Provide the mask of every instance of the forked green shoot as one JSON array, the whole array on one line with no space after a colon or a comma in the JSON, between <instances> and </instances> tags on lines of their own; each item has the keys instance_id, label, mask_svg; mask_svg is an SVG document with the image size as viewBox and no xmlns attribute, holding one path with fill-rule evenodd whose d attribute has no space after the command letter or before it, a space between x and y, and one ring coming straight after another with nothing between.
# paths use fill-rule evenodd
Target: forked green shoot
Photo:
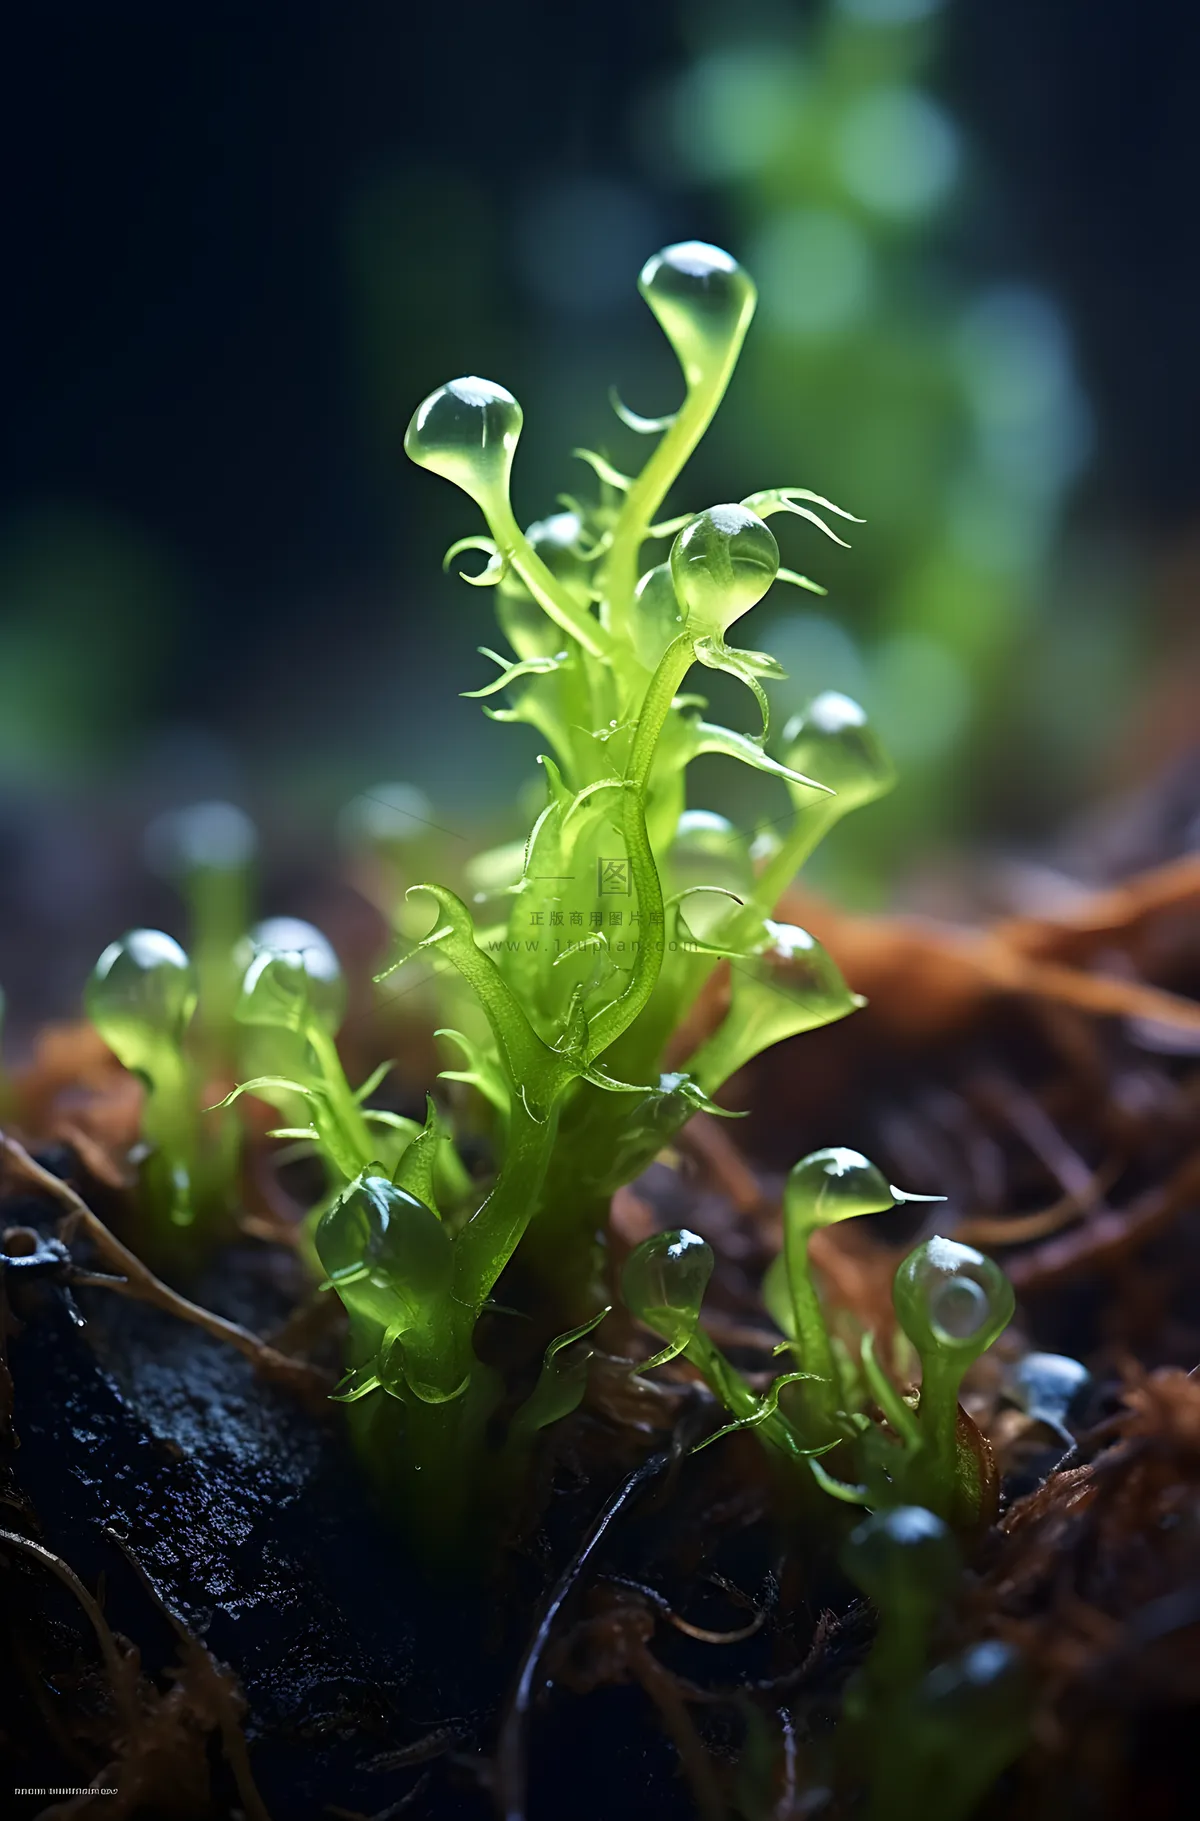
<instances>
[{"instance_id":1,"label":"forked green shoot","mask_svg":"<svg viewBox=\"0 0 1200 1821\"><path fill-rule=\"evenodd\" d=\"M979 1460L960 1440L958 1390L967 1367L996 1339L1012 1316L1013 1290L999 1267L974 1249L936 1236L915 1248L896 1270L894 1293L898 1317L923 1366L919 1394L903 1395L877 1361L872 1335L862 1336L860 1359L854 1363L835 1344L809 1261L809 1242L814 1231L854 1217L885 1211L896 1202L938 1200L897 1190L860 1152L833 1148L811 1154L793 1167L784 1189L784 1248L764 1285L764 1298L799 1369L782 1375L761 1396L730 1366L700 1324L701 1302L711 1268L711 1250L693 1234L658 1234L640 1244L626 1263L622 1291L627 1308L669 1345L639 1368L644 1371L682 1354L694 1365L733 1418L730 1428L753 1428L775 1452L802 1462L826 1492L843 1501L879 1510L918 1499L948 1521L969 1530L979 1517L984 1493ZM819 1457L836 1450L836 1476ZM690 1262L707 1258L706 1271ZM854 1477L840 1477L847 1464Z\"/></svg>"}]
</instances>

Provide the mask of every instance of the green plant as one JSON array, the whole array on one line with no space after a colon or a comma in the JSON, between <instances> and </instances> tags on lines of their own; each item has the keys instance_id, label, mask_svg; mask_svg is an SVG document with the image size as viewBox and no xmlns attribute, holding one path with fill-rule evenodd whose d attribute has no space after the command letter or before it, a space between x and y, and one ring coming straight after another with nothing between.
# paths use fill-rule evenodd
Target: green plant
<instances>
[{"instance_id":1,"label":"green plant","mask_svg":"<svg viewBox=\"0 0 1200 1821\"><path fill-rule=\"evenodd\" d=\"M621 1293L628 1308L668 1346L645 1364L656 1367L681 1354L693 1364L734 1419L702 1446L733 1430L752 1427L776 1456L803 1464L825 1491L847 1502L876 1508L919 1500L952 1522L970 1528L984 1509L985 1475L969 1436L961 1436L957 1390L967 1366L993 1342L1012 1316L1013 1290L998 1266L972 1248L935 1236L914 1249L897 1269L893 1295L900 1325L922 1361L920 1396L903 1397L876 1357L873 1336L860 1336L857 1360L832 1332L810 1271L808 1240L815 1228L887 1208L900 1201L938 1199L908 1195L890 1186L866 1159L854 1151L825 1149L800 1161L790 1173L784 1197L784 1249L764 1286L764 1299L786 1338L780 1345L796 1358L798 1370L784 1374L761 1396L728 1362L700 1324L702 1298L714 1264L710 1247L693 1233L657 1233L634 1249L624 1268ZM834 1477L818 1457L837 1449L856 1477Z\"/></svg>"},{"instance_id":2,"label":"green plant","mask_svg":"<svg viewBox=\"0 0 1200 1821\"><path fill-rule=\"evenodd\" d=\"M145 1236L151 1248L169 1252L218 1231L235 1206L241 1140L236 1121L209 1106L211 1086L237 1071L239 1046L233 1015L246 962L236 949L247 922L256 831L246 814L232 804L216 801L192 805L158 816L146 831L145 850L149 862L177 886L188 908L190 954L163 931L135 929L104 949L85 990L85 1009L94 1026L122 1063L142 1080L146 1095L141 1124L140 1192L149 1219Z\"/></svg>"},{"instance_id":3,"label":"green plant","mask_svg":"<svg viewBox=\"0 0 1200 1821\"><path fill-rule=\"evenodd\" d=\"M867 1767L868 1815L872 1821L964 1821L1001 1772L1025 1746L1031 1697L1020 1661L1013 1649L996 1640L980 1641L948 1660L927 1668L936 1622L960 1583L962 1560L950 1530L934 1513L919 1506L905 1505L869 1516L848 1538L842 1550L842 1567L873 1603L878 1615L877 1637L865 1667L850 1682L845 1697L847 1763Z\"/></svg>"},{"instance_id":4,"label":"green plant","mask_svg":"<svg viewBox=\"0 0 1200 1821\"><path fill-rule=\"evenodd\" d=\"M151 865L174 883L186 905L189 948L195 969L197 992L194 1034L202 1063L216 1074L228 1073L235 1061L237 1046L234 1013L240 986L237 946L250 920L253 891L252 869L258 834L248 815L232 803L216 800L197 803L159 815L146 830L145 853Z\"/></svg>"},{"instance_id":5,"label":"green plant","mask_svg":"<svg viewBox=\"0 0 1200 1821\"><path fill-rule=\"evenodd\" d=\"M228 1161L225 1144L203 1121L202 1080L187 1041L197 1002L196 973L188 955L173 938L161 931L136 928L108 946L99 958L85 989L85 1005L91 1022L125 1067L141 1079L145 1092L141 1126L145 1150L141 1168L141 1189L152 1213L164 1217L169 1228L190 1228L215 1206L227 1205Z\"/></svg>"},{"instance_id":6,"label":"green plant","mask_svg":"<svg viewBox=\"0 0 1200 1821\"><path fill-rule=\"evenodd\" d=\"M520 1245L538 1327L585 1325L603 1303L595 1275L608 1202L666 1143L740 1065L770 1043L844 1015L858 1003L816 941L771 915L780 892L836 816L888 788L892 774L860 710L842 697L825 696L788 728L780 757L767 752L768 704L761 680L782 674L769 655L730 644L729 631L780 579L811 590L816 585L782 565L768 518L784 513L829 531L818 510L839 511L804 488L786 487L657 522L668 491L723 396L754 308L754 286L728 254L692 243L659 254L642 270L641 291L679 357L686 395L673 416L649 423L618 407L626 426L661 439L637 476L624 475L606 456L580 451L599 478L599 497L520 530L508 491L523 414L511 394L486 379L457 380L433 393L414 414L405 443L412 459L463 489L482 508L490 534L464 537L447 556L477 549L487 560L473 584L492 586L511 657L488 651L500 674L476 692L494 720L528 722L544 736L545 804L527 840L474 863L474 906L439 883L411 888L435 903L436 924L419 942L400 941L393 968L422 958L437 973L451 1020L442 1034L463 1062L445 1074L471 1091L460 1113L484 1133L493 1161L487 1182L443 1202L424 1163L418 1190L406 1171L407 1147L393 1168L365 1170L322 1218L315 1243L353 1319L355 1367L346 1391L357 1400L380 1388L404 1406L410 1437L428 1428L446 1455L499 1394L473 1349L474 1328ZM721 754L778 780L792 801L786 829L761 841L686 807L685 770L702 754ZM429 1221L404 1203L388 1205L385 1244L378 1182L386 1174L440 1219L446 1286L414 1298L397 1223ZM680 1068L663 1069L664 1050L714 968L730 967L730 1006L717 1029ZM695 665L732 675L753 694L760 726L749 734L705 720L703 699L680 691ZM391 1284L391 1317L354 1295L370 1252L373 1293ZM333 1101L328 1038L311 1043L321 1082L305 1084ZM423 1159L452 1148L440 1121L410 1142ZM318 1140L345 1168L352 1149L314 1117ZM642 548L669 539L669 558L642 572ZM438 1372L427 1367L436 1336Z\"/></svg>"}]
</instances>

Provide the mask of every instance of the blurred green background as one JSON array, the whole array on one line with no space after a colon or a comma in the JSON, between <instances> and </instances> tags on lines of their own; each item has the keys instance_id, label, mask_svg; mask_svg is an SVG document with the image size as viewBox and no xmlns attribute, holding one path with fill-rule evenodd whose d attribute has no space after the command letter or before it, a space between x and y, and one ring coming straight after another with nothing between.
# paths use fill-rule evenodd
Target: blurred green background
<instances>
[{"instance_id":1,"label":"blurred green background","mask_svg":"<svg viewBox=\"0 0 1200 1821\"><path fill-rule=\"evenodd\" d=\"M535 749L525 730L496 728L456 693L485 679L491 599L440 573L441 551L475 525L468 502L404 465L399 446L411 407L440 380L475 370L509 385L527 411L515 496L527 520L587 479L568 451L581 441L629 461L636 443L606 404L610 383L640 412L670 409L678 379L634 288L640 262L671 239L714 238L741 257L760 284L760 315L726 406L677 497L681 509L778 483L812 486L863 517L848 552L796 532L785 557L829 586L827 601L793 596L758 609L752 642L778 652L793 677L774 694L781 713L830 685L859 696L879 719L903 774L897 795L847 824L822 859L818 882L859 904L912 894L966 849L1036 844L1098 796L1135 786L1188 753L1200 707L1192 569L1200 485L1195 102L1200 21L1168 0L1010 0L1001 8L954 0L620 0L585 11L526 0L415 12L392 4L94 8L75 2L23 16L8 57L6 431L0 474L0 971L17 1006L67 1003L101 940L126 921L139 830L155 812L198 798L228 796L253 812L293 875L328 864L339 806L380 779L410 779L465 838L511 836ZM747 818L759 807L714 768L711 806Z\"/></svg>"}]
</instances>

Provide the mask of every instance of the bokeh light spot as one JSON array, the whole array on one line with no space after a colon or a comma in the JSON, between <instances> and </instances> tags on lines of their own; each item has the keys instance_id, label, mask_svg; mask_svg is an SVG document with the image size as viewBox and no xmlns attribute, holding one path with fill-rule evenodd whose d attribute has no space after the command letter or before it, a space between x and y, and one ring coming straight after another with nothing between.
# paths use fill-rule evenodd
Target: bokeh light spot
<instances>
[{"instance_id":1,"label":"bokeh light spot","mask_svg":"<svg viewBox=\"0 0 1200 1821\"><path fill-rule=\"evenodd\" d=\"M796 59L776 48L746 47L710 52L691 67L672 92L671 125L674 155L684 170L701 182L752 176L764 168L781 149L804 102L807 86L803 68Z\"/></svg>"},{"instance_id":2,"label":"bokeh light spot","mask_svg":"<svg viewBox=\"0 0 1200 1821\"><path fill-rule=\"evenodd\" d=\"M946 0L836 0L836 10L865 25L898 26L917 22L931 16L941 9Z\"/></svg>"},{"instance_id":3,"label":"bokeh light spot","mask_svg":"<svg viewBox=\"0 0 1200 1821\"><path fill-rule=\"evenodd\" d=\"M927 96L914 88L880 88L869 91L848 109L837 135L836 162L843 181L853 198L884 215L908 219L925 213L942 201L956 178L959 162L959 141L955 129L941 109Z\"/></svg>"},{"instance_id":4,"label":"bokeh light spot","mask_svg":"<svg viewBox=\"0 0 1200 1821\"><path fill-rule=\"evenodd\" d=\"M848 328L862 320L875 288L872 254L861 231L845 217L831 211L802 209L779 214L766 223L749 253L749 266L757 275L764 319L783 332L801 336L826 334Z\"/></svg>"}]
</instances>

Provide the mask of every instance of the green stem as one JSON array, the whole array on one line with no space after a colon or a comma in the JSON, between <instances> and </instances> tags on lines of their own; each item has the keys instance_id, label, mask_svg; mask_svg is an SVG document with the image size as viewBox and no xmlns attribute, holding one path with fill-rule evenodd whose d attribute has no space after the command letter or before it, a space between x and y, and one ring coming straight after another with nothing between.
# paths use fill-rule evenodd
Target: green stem
<instances>
[{"instance_id":1,"label":"green stem","mask_svg":"<svg viewBox=\"0 0 1200 1821\"><path fill-rule=\"evenodd\" d=\"M607 632L593 616L580 607L562 588L548 567L532 548L517 524L506 496L487 500L483 506L500 554L509 561L544 612L562 629L578 641L593 657L605 658L611 648L611 640Z\"/></svg>"},{"instance_id":2,"label":"green stem","mask_svg":"<svg viewBox=\"0 0 1200 1821\"><path fill-rule=\"evenodd\" d=\"M533 1118L518 1095L513 1103L503 1164L499 1178L488 1197L460 1232L455 1242L454 1296L462 1305L478 1311L514 1252L536 1208L553 1145L558 1119L557 1104L542 1121Z\"/></svg>"},{"instance_id":3,"label":"green stem","mask_svg":"<svg viewBox=\"0 0 1200 1821\"><path fill-rule=\"evenodd\" d=\"M687 393L669 428L624 497L603 571L603 594L610 624L622 623L637 583L641 545L671 486L703 436L723 396L739 356L745 327L729 344L717 369L707 374L698 370L685 374Z\"/></svg>"},{"instance_id":4,"label":"green stem","mask_svg":"<svg viewBox=\"0 0 1200 1821\"><path fill-rule=\"evenodd\" d=\"M814 1374L814 1379L796 1388L803 1393L802 1401L821 1431L822 1439L836 1429L839 1404L836 1364L824 1316L811 1274L808 1253L810 1233L807 1229L797 1231L791 1222L785 1225L785 1258L790 1297L796 1326L796 1349L802 1370Z\"/></svg>"},{"instance_id":5,"label":"green stem","mask_svg":"<svg viewBox=\"0 0 1200 1821\"><path fill-rule=\"evenodd\" d=\"M305 1037L317 1059L322 1087L327 1097L340 1141L339 1168L352 1158L359 1160L348 1174L354 1175L372 1161L375 1148L369 1129L349 1087L334 1039L322 1025L312 1020L305 1029Z\"/></svg>"},{"instance_id":6,"label":"green stem","mask_svg":"<svg viewBox=\"0 0 1200 1821\"><path fill-rule=\"evenodd\" d=\"M695 1365L721 1402L735 1418L749 1418L756 1414L760 1406L760 1400L752 1388L723 1355L706 1331L698 1327L684 1351L686 1358Z\"/></svg>"},{"instance_id":7,"label":"green stem","mask_svg":"<svg viewBox=\"0 0 1200 1821\"><path fill-rule=\"evenodd\" d=\"M637 896L641 934L632 977L622 996L605 1006L591 1025L588 1051L593 1059L601 1055L631 1026L651 997L661 969L665 945L664 912L661 886L645 822L645 793L659 735L680 683L693 662L693 644L689 635L683 633L666 650L651 681L639 720L624 781L626 796L623 824L634 886Z\"/></svg>"},{"instance_id":8,"label":"green stem","mask_svg":"<svg viewBox=\"0 0 1200 1821\"><path fill-rule=\"evenodd\" d=\"M957 1361L945 1362L931 1355L922 1358L922 1381L917 1416L925 1445L924 1458L920 1463L922 1475L927 1479L929 1496L936 1509L944 1512L952 1507L958 1478L958 1392L962 1374Z\"/></svg>"},{"instance_id":9,"label":"green stem","mask_svg":"<svg viewBox=\"0 0 1200 1821\"><path fill-rule=\"evenodd\" d=\"M845 812L838 804L838 799L822 795L815 802L799 808L791 831L777 852L766 865L756 881L752 901L754 922L760 915L773 916L779 900L807 859ZM743 916L750 913L752 907L749 903Z\"/></svg>"}]
</instances>

